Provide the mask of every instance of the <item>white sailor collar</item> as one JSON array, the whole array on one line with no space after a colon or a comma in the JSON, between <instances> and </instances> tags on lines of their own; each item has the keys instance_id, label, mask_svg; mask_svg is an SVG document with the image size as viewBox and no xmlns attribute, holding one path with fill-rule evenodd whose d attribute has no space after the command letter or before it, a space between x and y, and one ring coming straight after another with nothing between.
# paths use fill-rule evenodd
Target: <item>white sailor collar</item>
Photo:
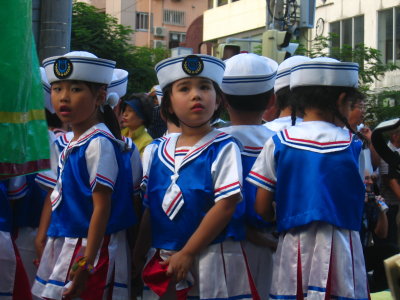
<instances>
[{"instance_id":1,"label":"white sailor collar","mask_svg":"<svg viewBox=\"0 0 400 300\"><path fill-rule=\"evenodd\" d=\"M282 143L291 147L321 153L337 152L348 148L352 141L354 135L347 129L341 128L331 123L322 121L307 121L283 130L277 134Z\"/></svg>"},{"instance_id":2,"label":"white sailor collar","mask_svg":"<svg viewBox=\"0 0 400 300\"><path fill-rule=\"evenodd\" d=\"M268 139L277 133L262 125L233 125L231 126L220 129L236 138L240 143L242 154L249 156L257 157L261 151L267 139Z\"/></svg>"},{"instance_id":3,"label":"white sailor collar","mask_svg":"<svg viewBox=\"0 0 400 300\"><path fill-rule=\"evenodd\" d=\"M179 168L200 155L207 148L214 143L231 137L231 136L217 129L214 129L206 135L197 142L189 151L184 157L180 166L175 166L175 152L176 144L181 134L179 133L172 134L165 138L160 144L157 151L158 156L165 166L167 166L173 173L177 172Z\"/></svg>"},{"instance_id":4,"label":"white sailor collar","mask_svg":"<svg viewBox=\"0 0 400 300\"><path fill-rule=\"evenodd\" d=\"M114 136L110 131L107 126L103 123L98 123L90 128L85 132L75 141L71 141L72 139L70 141L68 145L67 149L69 149L73 147L78 147L83 145L89 141L91 137L92 137L97 134L101 134L117 142L118 144L125 145L126 143L114 137Z\"/></svg>"}]
</instances>

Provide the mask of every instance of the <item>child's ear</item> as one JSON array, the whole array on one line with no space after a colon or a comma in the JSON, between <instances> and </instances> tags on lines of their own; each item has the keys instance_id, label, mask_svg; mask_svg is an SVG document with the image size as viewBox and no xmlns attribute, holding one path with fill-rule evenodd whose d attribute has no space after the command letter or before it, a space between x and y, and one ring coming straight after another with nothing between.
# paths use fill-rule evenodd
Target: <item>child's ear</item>
<instances>
[{"instance_id":1,"label":"child's ear","mask_svg":"<svg viewBox=\"0 0 400 300\"><path fill-rule=\"evenodd\" d=\"M350 110L350 103L348 99L347 95L345 92L341 92L343 93L340 93L338 98L336 102L338 111L344 116L346 116L348 113L349 108Z\"/></svg>"},{"instance_id":2,"label":"child's ear","mask_svg":"<svg viewBox=\"0 0 400 300\"><path fill-rule=\"evenodd\" d=\"M106 100L107 95L107 91L106 91L105 87L101 87L98 92L97 95L97 104L100 105L104 105Z\"/></svg>"}]
</instances>

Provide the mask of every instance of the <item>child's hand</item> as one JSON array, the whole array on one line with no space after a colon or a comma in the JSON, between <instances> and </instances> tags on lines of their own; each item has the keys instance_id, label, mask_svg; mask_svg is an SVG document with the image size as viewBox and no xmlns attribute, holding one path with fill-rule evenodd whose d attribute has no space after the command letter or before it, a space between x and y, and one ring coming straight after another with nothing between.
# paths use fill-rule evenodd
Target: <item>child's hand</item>
<instances>
[{"instance_id":1,"label":"child's hand","mask_svg":"<svg viewBox=\"0 0 400 300\"><path fill-rule=\"evenodd\" d=\"M185 279L189 270L190 269L192 265L194 260L194 256L188 253L183 252L179 251L168 258L168 259L161 263L162 264L168 265L167 274L169 276L173 276L176 282L178 282Z\"/></svg>"},{"instance_id":2,"label":"child's hand","mask_svg":"<svg viewBox=\"0 0 400 300\"><path fill-rule=\"evenodd\" d=\"M63 293L63 296L67 296L71 298L75 298L80 296L81 294L85 289L87 280L89 276L89 272L87 270L80 268L79 268L75 271L71 270L70 272L69 279L73 281L72 282L71 286Z\"/></svg>"}]
</instances>

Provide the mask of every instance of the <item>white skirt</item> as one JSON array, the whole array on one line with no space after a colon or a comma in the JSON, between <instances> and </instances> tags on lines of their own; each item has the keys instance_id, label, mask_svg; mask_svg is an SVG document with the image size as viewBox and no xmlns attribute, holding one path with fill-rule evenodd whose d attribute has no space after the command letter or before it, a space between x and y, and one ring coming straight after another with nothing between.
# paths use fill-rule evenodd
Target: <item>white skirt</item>
<instances>
[{"instance_id":1,"label":"white skirt","mask_svg":"<svg viewBox=\"0 0 400 300\"><path fill-rule=\"evenodd\" d=\"M36 258L35 241L36 236L37 232L37 228L27 227L23 227L18 229L18 235L15 243L19 251L20 256L29 279L30 284L32 285L37 271L37 267L33 263L34 259Z\"/></svg>"},{"instance_id":2,"label":"white skirt","mask_svg":"<svg viewBox=\"0 0 400 300\"><path fill-rule=\"evenodd\" d=\"M231 240L227 240L222 243L214 244L209 246L199 254L186 280L181 282L176 285L176 291L182 290L190 286L191 287L188 293L188 299L192 298L197 299L259 299L248 266L241 243ZM143 300L161 299L146 286L143 293ZM172 255L173 252L160 250L160 256L165 259L166 255ZM154 248L150 250L148 257L149 262L156 252Z\"/></svg>"},{"instance_id":3,"label":"white skirt","mask_svg":"<svg viewBox=\"0 0 400 300\"><path fill-rule=\"evenodd\" d=\"M86 300L91 299L95 300L108 299L111 292L113 300L124 300L129 299L130 267L128 256L129 252L126 236L126 231L121 231L104 238L100 249L97 254L94 265L96 271L89 278L87 284L87 288L80 297ZM62 299L62 294L68 287L70 283L68 279L70 268L77 256L83 255L87 242L87 238L63 238L65 237L53 238L49 237L47 241L32 290L34 295L51 299Z\"/></svg>"},{"instance_id":4,"label":"white skirt","mask_svg":"<svg viewBox=\"0 0 400 300\"><path fill-rule=\"evenodd\" d=\"M17 249L9 232L0 231L0 300L31 300L30 286L29 281Z\"/></svg>"},{"instance_id":5,"label":"white skirt","mask_svg":"<svg viewBox=\"0 0 400 300\"><path fill-rule=\"evenodd\" d=\"M246 253L249 267L257 290L261 300L267 300L269 297L270 289L272 280L273 268L273 252L270 248L256 245L249 241L245 240L243 243L244 249Z\"/></svg>"},{"instance_id":6,"label":"white skirt","mask_svg":"<svg viewBox=\"0 0 400 300\"><path fill-rule=\"evenodd\" d=\"M269 299L298 299L296 295L303 295L304 299L317 299L336 298L364 300L369 299L369 294L362 247L358 232L339 228L323 222L315 222L298 228L292 229L280 236L274 263L274 269L272 285Z\"/></svg>"}]
</instances>

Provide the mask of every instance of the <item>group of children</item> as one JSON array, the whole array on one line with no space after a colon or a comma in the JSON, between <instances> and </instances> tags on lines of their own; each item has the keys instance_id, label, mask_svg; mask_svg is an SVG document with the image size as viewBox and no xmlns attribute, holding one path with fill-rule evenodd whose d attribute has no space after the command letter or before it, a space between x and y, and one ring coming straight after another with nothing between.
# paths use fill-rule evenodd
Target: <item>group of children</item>
<instances>
[{"instance_id":1,"label":"group of children","mask_svg":"<svg viewBox=\"0 0 400 300\"><path fill-rule=\"evenodd\" d=\"M161 113L167 122L179 128L180 133L170 133L152 142L146 149L141 160L137 147L130 139L122 137L112 108L116 100L107 93L107 88L112 83L115 63L86 52L72 52L63 56L47 58L43 63L47 79L51 87L51 100L55 111L61 120L70 126L72 132L59 137L52 143L54 171L37 176L50 188L44 204L36 243L41 249L40 261L32 290L33 296L46 299L131 299L131 279L142 278L144 284L141 299L369 299L369 294L363 256L359 235L365 192L364 184L359 174L359 159L362 143L353 133L347 122L352 96L358 89L358 65L327 58L312 59L301 56L289 58L280 65L268 58L248 53L239 54L225 61L206 55L179 56L161 61L155 68L162 93ZM31 299L18 296L25 283L13 284L18 279L18 254L5 282L0 276L0 299ZM282 113L276 121L262 125L263 114L276 101ZM212 125L219 116L225 104L229 114L232 126L216 129ZM2 250L13 243L9 227L1 226L0 244Z\"/></svg>"}]
</instances>

